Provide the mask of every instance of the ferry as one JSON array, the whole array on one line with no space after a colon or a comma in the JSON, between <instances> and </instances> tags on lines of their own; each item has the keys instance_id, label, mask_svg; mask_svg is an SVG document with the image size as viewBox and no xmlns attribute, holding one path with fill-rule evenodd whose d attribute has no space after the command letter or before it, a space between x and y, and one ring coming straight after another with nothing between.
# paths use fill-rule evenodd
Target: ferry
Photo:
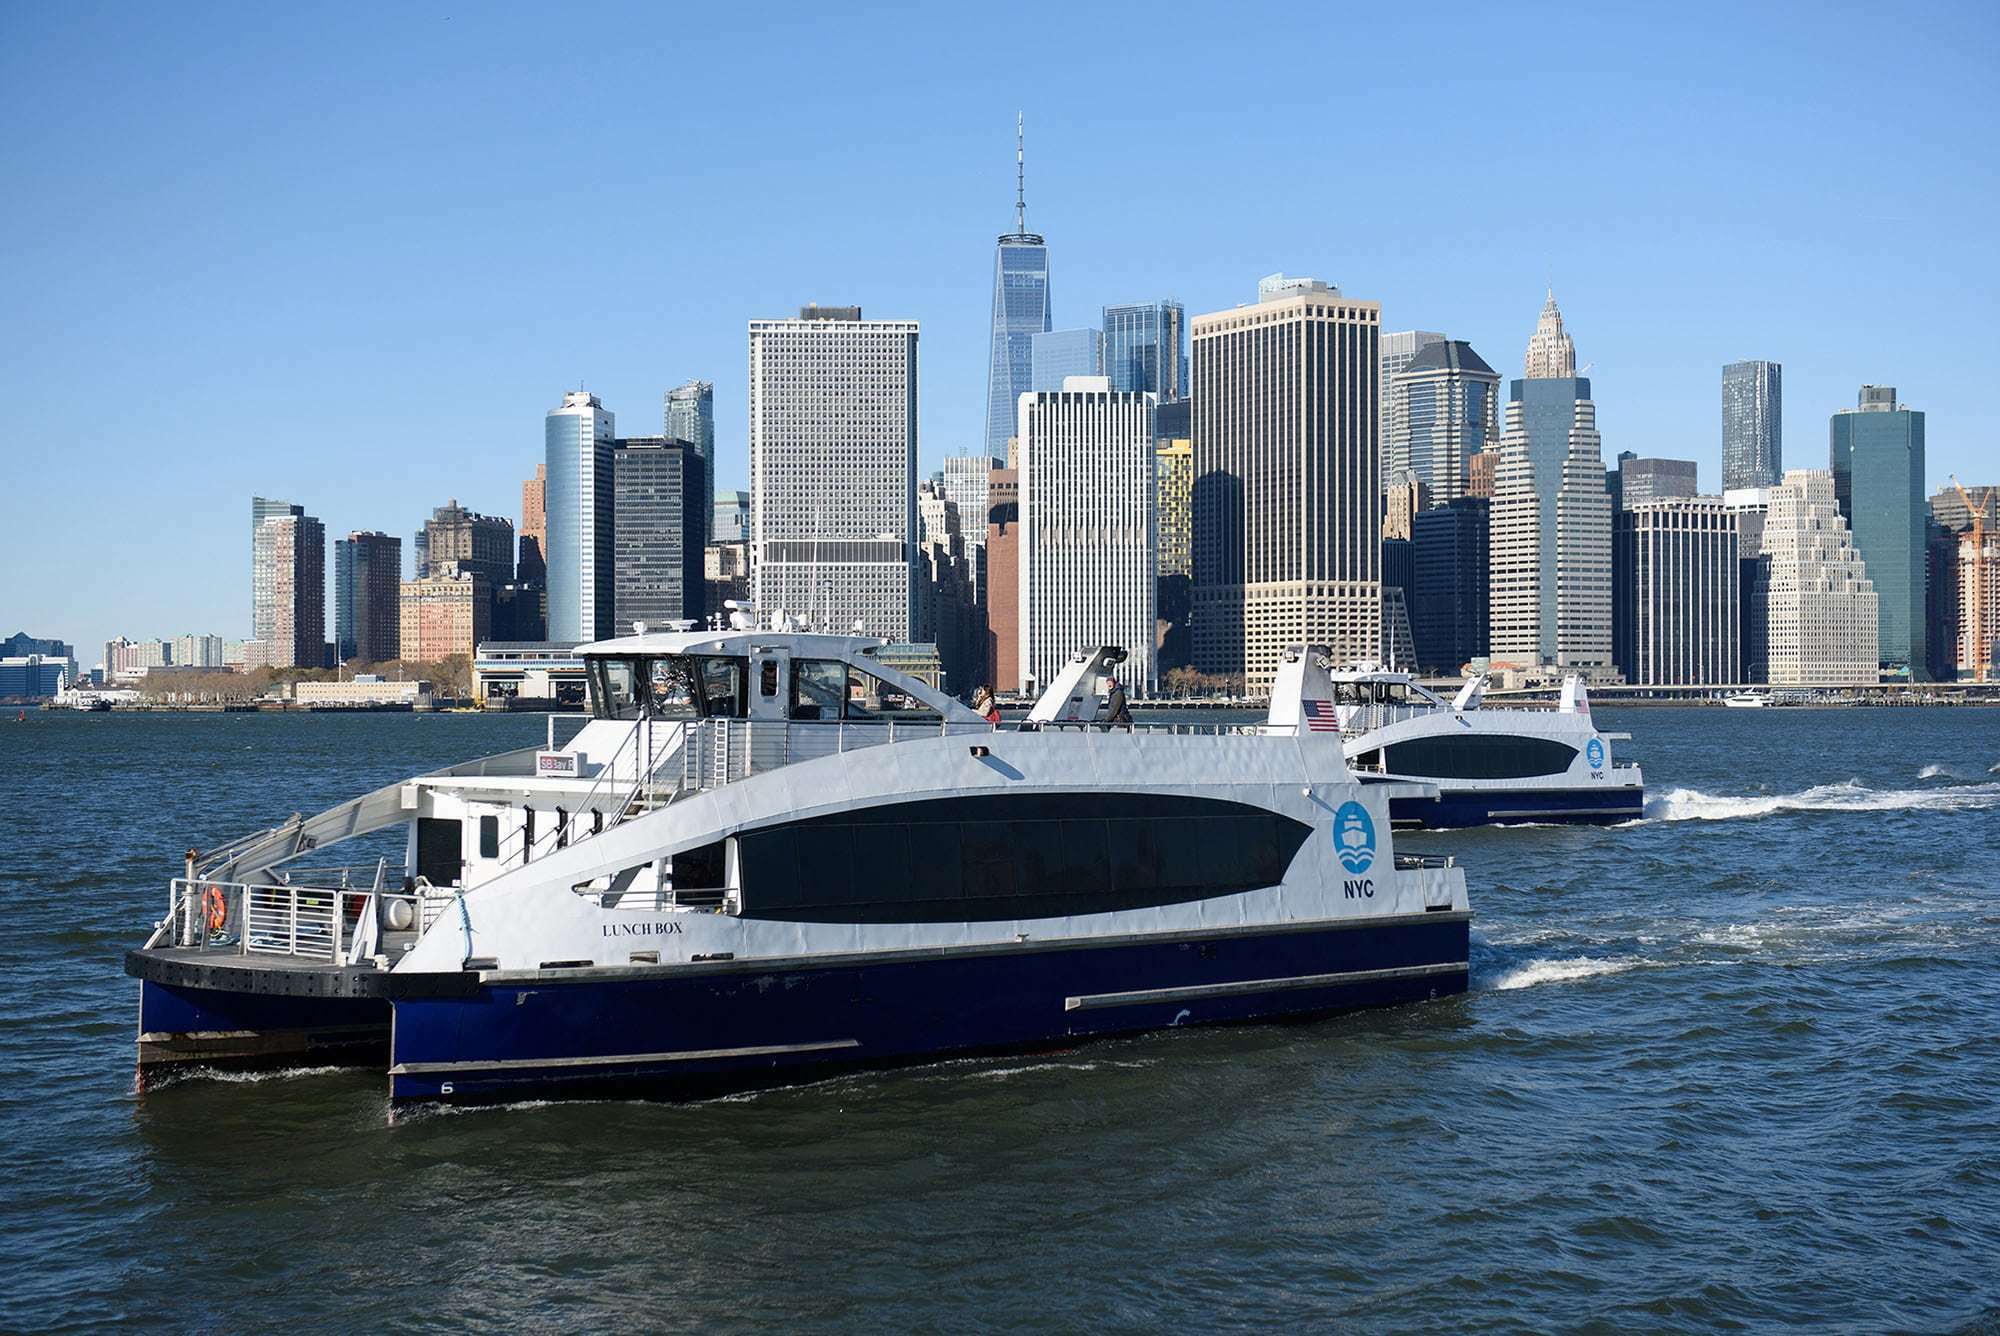
<instances>
[{"instance_id":1,"label":"ferry","mask_svg":"<svg viewBox=\"0 0 2000 1336\"><path fill-rule=\"evenodd\" d=\"M525 748L402 780L324 812L191 855L148 942L125 958L140 983L140 1080L177 1067L381 1062L393 1101L486 1102L615 1092L681 1098L962 1054L1045 1050L1151 1029L1315 1015L1437 998L1466 989L1470 913L1463 871L1450 856L1397 853L1390 805L1417 787L1358 780L1335 736L1277 726L1113 725L1109 689L1123 650L1107 646L1077 653L1020 724L997 725L878 659L882 640L748 625L725 631L647 631L583 646L591 718L567 744ZM1286 656L1291 711L1331 690L1319 657L1299 647ZM373 862L329 863L336 844L393 841Z\"/></svg>"},{"instance_id":2,"label":"ferry","mask_svg":"<svg viewBox=\"0 0 2000 1336\"><path fill-rule=\"evenodd\" d=\"M1722 699L1723 705L1728 708L1764 708L1775 704L1773 695L1768 692L1760 692L1753 689L1746 689L1726 695Z\"/></svg>"},{"instance_id":3,"label":"ferry","mask_svg":"<svg viewBox=\"0 0 2000 1336\"><path fill-rule=\"evenodd\" d=\"M1327 672L1324 695L1273 701L1273 724L1340 736L1348 763L1364 781L1399 785L1390 805L1393 823L1404 828L1452 828L1499 824L1558 823L1610 824L1640 818L1645 802L1641 767L1613 760L1612 743L1630 739L1624 732L1599 732L1591 717L1587 690L1579 677L1567 678L1555 710L1481 708L1486 678L1474 675L1449 702L1420 684L1411 674L1364 663Z\"/></svg>"}]
</instances>

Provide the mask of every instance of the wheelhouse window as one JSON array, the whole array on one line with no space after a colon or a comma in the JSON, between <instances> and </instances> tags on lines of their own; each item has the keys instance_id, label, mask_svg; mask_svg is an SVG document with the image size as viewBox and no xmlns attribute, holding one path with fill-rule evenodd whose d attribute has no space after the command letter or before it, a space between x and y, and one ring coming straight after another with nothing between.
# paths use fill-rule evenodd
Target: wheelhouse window
<instances>
[{"instance_id":1,"label":"wheelhouse window","mask_svg":"<svg viewBox=\"0 0 2000 1336\"><path fill-rule=\"evenodd\" d=\"M641 716L665 720L746 717L746 665L742 659L720 656L658 656L592 659L589 668L593 714L600 719L636 720Z\"/></svg>"},{"instance_id":2,"label":"wheelhouse window","mask_svg":"<svg viewBox=\"0 0 2000 1336\"><path fill-rule=\"evenodd\" d=\"M842 718L847 689L847 665L839 661L801 659L793 661L790 718L797 721L836 721Z\"/></svg>"},{"instance_id":3,"label":"wheelhouse window","mask_svg":"<svg viewBox=\"0 0 2000 1336\"><path fill-rule=\"evenodd\" d=\"M595 718L628 720L638 718L641 707L638 688L641 660L600 658L590 660L592 711Z\"/></svg>"},{"instance_id":4,"label":"wheelhouse window","mask_svg":"<svg viewBox=\"0 0 2000 1336\"><path fill-rule=\"evenodd\" d=\"M858 666L850 665L848 671L846 717L850 719L886 718L895 720L916 719L936 720L941 717L936 709L901 687L892 684Z\"/></svg>"},{"instance_id":5,"label":"wheelhouse window","mask_svg":"<svg viewBox=\"0 0 2000 1336\"><path fill-rule=\"evenodd\" d=\"M747 662L741 658L722 656L699 656L682 661L690 666L689 677L698 717L740 719L747 717Z\"/></svg>"}]
</instances>

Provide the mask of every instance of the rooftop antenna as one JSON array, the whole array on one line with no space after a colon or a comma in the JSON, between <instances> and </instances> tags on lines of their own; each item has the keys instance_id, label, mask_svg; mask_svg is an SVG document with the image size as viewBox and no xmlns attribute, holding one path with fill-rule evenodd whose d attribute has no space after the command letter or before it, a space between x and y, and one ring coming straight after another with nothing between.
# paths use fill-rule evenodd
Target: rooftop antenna
<instances>
[{"instance_id":1,"label":"rooftop antenna","mask_svg":"<svg viewBox=\"0 0 2000 1336\"><path fill-rule=\"evenodd\" d=\"M1024 114L1017 111L1017 234L1025 234L1024 137Z\"/></svg>"}]
</instances>

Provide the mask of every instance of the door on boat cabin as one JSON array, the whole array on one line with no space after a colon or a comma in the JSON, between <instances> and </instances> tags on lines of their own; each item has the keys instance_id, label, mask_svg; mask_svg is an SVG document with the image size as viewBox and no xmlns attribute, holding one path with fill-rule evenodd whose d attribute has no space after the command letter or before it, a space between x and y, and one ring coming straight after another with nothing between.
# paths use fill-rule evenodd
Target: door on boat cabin
<instances>
[{"instance_id":1,"label":"door on boat cabin","mask_svg":"<svg viewBox=\"0 0 2000 1336\"><path fill-rule=\"evenodd\" d=\"M464 845L464 823L455 818L419 817L417 821L416 842L416 875L439 887L454 887L460 885L465 868Z\"/></svg>"},{"instance_id":2,"label":"door on boat cabin","mask_svg":"<svg viewBox=\"0 0 2000 1336\"><path fill-rule=\"evenodd\" d=\"M519 867L524 836L522 809L507 804L468 802L466 806L466 843L463 882L468 890L491 879L511 867Z\"/></svg>"}]
</instances>

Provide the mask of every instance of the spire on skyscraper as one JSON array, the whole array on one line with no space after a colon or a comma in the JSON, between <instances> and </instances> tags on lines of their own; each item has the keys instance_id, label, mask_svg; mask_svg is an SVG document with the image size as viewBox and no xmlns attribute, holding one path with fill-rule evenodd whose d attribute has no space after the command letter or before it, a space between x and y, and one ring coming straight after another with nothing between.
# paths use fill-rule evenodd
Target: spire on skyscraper
<instances>
[{"instance_id":1,"label":"spire on skyscraper","mask_svg":"<svg viewBox=\"0 0 2000 1336\"><path fill-rule=\"evenodd\" d=\"M1573 342L1564 329L1563 320L1551 287L1539 317L1537 328L1528 345L1524 374L1527 379L1556 379L1571 378L1576 375L1576 362Z\"/></svg>"},{"instance_id":2,"label":"spire on skyscraper","mask_svg":"<svg viewBox=\"0 0 2000 1336\"><path fill-rule=\"evenodd\" d=\"M1000 244L1021 244L1038 246L1044 244L1044 240L1040 235L1031 233L1026 228L1025 209L1024 128L1024 114L1017 112L1017 136L1016 157L1017 179L1016 206L1016 226L1014 231L999 238Z\"/></svg>"}]
</instances>

